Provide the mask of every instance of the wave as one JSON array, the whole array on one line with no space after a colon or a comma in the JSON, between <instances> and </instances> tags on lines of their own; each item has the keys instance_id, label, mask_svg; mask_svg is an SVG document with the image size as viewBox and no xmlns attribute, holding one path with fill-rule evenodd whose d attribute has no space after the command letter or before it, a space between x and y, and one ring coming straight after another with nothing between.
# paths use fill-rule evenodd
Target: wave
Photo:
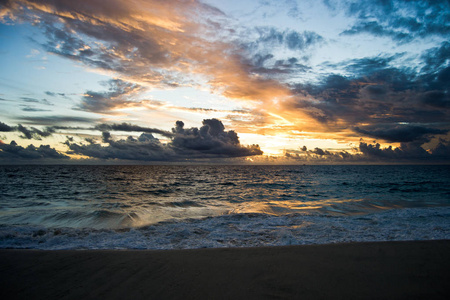
<instances>
[{"instance_id":1,"label":"wave","mask_svg":"<svg viewBox=\"0 0 450 300\"><path fill-rule=\"evenodd\" d=\"M57 250L64 249L175 249L270 246L316 244L350 242L416 240L450 239L450 207L440 207L438 208L414 208L394 209L361 215L345 216L310 213L299 213L279 216L257 213L234 214L195 219L165 221L153 225L136 228L104 229L86 228L70 228L66 227L52 228L24 225L20 226L0 225L0 248Z\"/></svg>"}]
</instances>

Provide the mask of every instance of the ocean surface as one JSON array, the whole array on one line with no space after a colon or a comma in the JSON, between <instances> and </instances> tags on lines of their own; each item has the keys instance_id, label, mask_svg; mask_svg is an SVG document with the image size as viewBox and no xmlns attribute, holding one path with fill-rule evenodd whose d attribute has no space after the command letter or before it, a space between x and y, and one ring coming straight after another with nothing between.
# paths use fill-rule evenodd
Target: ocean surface
<instances>
[{"instance_id":1,"label":"ocean surface","mask_svg":"<svg viewBox=\"0 0 450 300\"><path fill-rule=\"evenodd\" d=\"M172 249L218 247L242 247L334 243L341 242L450 239L450 166L247 166L0 166L0 248L65 249Z\"/></svg>"}]
</instances>

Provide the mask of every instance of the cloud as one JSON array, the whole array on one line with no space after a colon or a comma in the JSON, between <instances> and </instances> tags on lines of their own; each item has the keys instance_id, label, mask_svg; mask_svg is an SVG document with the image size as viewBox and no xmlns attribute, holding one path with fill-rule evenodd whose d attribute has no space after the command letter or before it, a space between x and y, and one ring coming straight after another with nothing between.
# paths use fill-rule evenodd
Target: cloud
<instances>
[{"instance_id":1,"label":"cloud","mask_svg":"<svg viewBox=\"0 0 450 300\"><path fill-rule=\"evenodd\" d=\"M0 132L7 132L14 131L14 128L2 122L0 122Z\"/></svg>"},{"instance_id":2,"label":"cloud","mask_svg":"<svg viewBox=\"0 0 450 300\"><path fill-rule=\"evenodd\" d=\"M119 124L100 124L95 126L94 129L96 129L102 131L117 131L134 132L138 132L153 133L162 135L166 137L173 137L173 133L159 129L153 128L144 127L127 123L123 123Z\"/></svg>"},{"instance_id":3,"label":"cloud","mask_svg":"<svg viewBox=\"0 0 450 300\"><path fill-rule=\"evenodd\" d=\"M419 96L420 102L424 104L425 105L433 107L433 108L448 109L450 108L450 94L444 91L434 90L430 91L428 91L423 93Z\"/></svg>"},{"instance_id":4,"label":"cloud","mask_svg":"<svg viewBox=\"0 0 450 300\"><path fill-rule=\"evenodd\" d=\"M60 125L48 126L43 130L33 127L26 127L20 124L18 126L12 127L4 123L0 122L0 132L17 131L23 133L22 138L29 139L35 139L39 140L43 137L47 137L59 133L58 131L62 130L101 131L102 133L102 139L104 143L112 142L112 137L109 131L133 132L137 132L153 134L158 134L170 139L176 140L178 143L183 137L181 132L187 134L186 139L199 143L203 140L218 140L215 142L220 142L221 138L223 143L231 143L239 146L239 140L236 133L233 131L224 132L224 127L221 121L214 119L209 120L204 120L204 126L201 128L183 129L180 131L168 131L160 129L141 126L128 123L101 123L94 126L87 127L73 126L62 126ZM198 132L200 131L204 133L201 137L196 136L194 132ZM177 124L184 124L184 122L178 121Z\"/></svg>"},{"instance_id":5,"label":"cloud","mask_svg":"<svg viewBox=\"0 0 450 300\"><path fill-rule=\"evenodd\" d=\"M241 62L249 74L257 74L266 78L271 78L283 82L289 79L289 74L298 73L307 73L311 68L305 64L308 60L312 50L316 47L325 44L325 39L317 33L310 31L299 32L291 29L281 30L275 27L265 26L247 29L242 39L238 41L241 47L246 51L241 51ZM280 56L280 53L289 53L288 57L286 54Z\"/></svg>"},{"instance_id":6,"label":"cloud","mask_svg":"<svg viewBox=\"0 0 450 300\"><path fill-rule=\"evenodd\" d=\"M308 150L306 146L304 146L299 150L285 150L285 157L289 159L305 161L327 162L331 162L335 163L338 162L346 162L357 161L358 155L354 153L351 153L347 151L332 151L324 150L318 147L317 147L312 150Z\"/></svg>"},{"instance_id":7,"label":"cloud","mask_svg":"<svg viewBox=\"0 0 450 300\"><path fill-rule=\"evenodd\" d=\"M392 139L397 131L401 135L406 128L411 129L413 127L399 126L399 124L414 124L415 128L402 138L407 139L414 137L419 138L426 134L441 134L449 131L450 125L450 90L445 82L447 68L434 66L438 63L446 64L447 60L443 58L447 46L445 44L440 47L429 50L427 55L422 55L424 66L421 73L417 73L413 70L406 68L397 68L392 66L397 59L401 59L403 55L369 57L344 61L334 65L335 69L343 69L347 75L337 74L327 74L319 83L291 85L292 91L298 96L285 103L285 110L290 111L294 110L304 112L326 126L327 130L335 132L357 128L354 132L358 135ZM432 53L440 53L436 60L431 59ZM422 132L420 128L430 128Z\"/></svg>"},{"instance_id":8,"label":"cloud","mask_svg":"<svg viewBox=\"0 0 450 300\"><path fill-rule=\"evenodd\" d=\"M65 155L60 153L53 148L48 145L42 145L36 148L34 145L30 145L25 148L18 145L14 140L9 144L4 144L0 143L0 160L11 163L23 160L49 160L47 159L55 160L68 159L69 157Z\"/></svg>"},{"instance_id":9,"label":"cloud","mask_svg":"<svg viewBox=\"0 0 450 300\"><path fill-rule=\"evenodd\" d=\"M50 102L46 99L45 98L41 99L39 99L28 97L20 97L21 100L28 103L32 103L41 104L49 106L53 106L54 104Z\"/></svg>"},{"instance_id":10,"label":"cloud","mask_svg":"<svg viewBox=\"0 0 450 300\"><path fill-rule=\"evenodd\" d=\"M381 148L379 143L374 144L360 143L359 149L365 158L378 161L416 162L421 161L425 162L428 161L432 162L434 161L450 163L450 142L441 139L439 144L428 152L418 145L413 143L402 143L400 147L394 148L391 146L385 148Z\"/></svg>"},{"instance_id":11,"label":"cloud","mask_svg":"<svg viewBox=\"0 0 450 300\"><path fill-rule=\"evenodd\" d=\"M81 154L91 158L104 159L134 160L143 161L170 161L175 159L175 155L171 149L165 145L161 144L158 139L154 138L151 134L145 133L141 134L137 140L131 136L124 140L113 141L110 134L107 132L103 132L103 142L108 144L108 146L104 146L92 142L86 145L79 144L68 141L66 143L71 151L70 153Z\"/></svg>"},{"instance_id":12,"label":"cloud","mask_svg":"<svg viewBox=\"0 0 450 300\"><path fill-rule=\"evenodd\" d=\"M312 69L311 67L301 64L297 58L293 57L286 59L281 59L275 60L273 55L271 54L262 55L258 53L254 55L251 59L245 60L250 67L249 72L264 76L275 78L282 80L286 77L288 78L289 74L304 73Z\"/></svg>"},{"instance_id":13,"label":"cloud","mask_svg":"<svg viewBox=\"0 0 450 300\"><path fill-rule=\"evenodd\" d=\"M32 127L28 128L20 124L17 126L12 127L2 122L0 122L0 132L10 132L17 131L22 133L23 135L20 137L27 139L32 139L41 140L41 137L46 137L50 136L55 132L55 128L48 127L44 130L41 130L37 128Z\"/></svg>"},{"instance_id":14,"label":"cloud","mask_svg":"<svg viewBox=\"0 0 450 300\"><path fill-rule=\"evenodd\" d=\"M20 100L26 103L30 103L35 105L20 105L23 108L20 110L27 112L41 112L50 111L49 109L45 109L37 107L34 106L36 105L45 106L54 106L54 104L50 102L46 99L45 98L41 99L38 99L30 97L20 97Z\"/></svg>"},{"instance_id":15,"label":"cloud","mask_svg":"<svg viewBox=\"0 0 450 300\"><path fill-rule=\"evenodd\" d=\"M438 90L445 91L447 98L450 92L450 88L448 84L450 77L450 42L443 42L439 47L435 47L428 50L423 53L421 57L423 61L423 66L421 70L420 80L424 82L426 85L427 90Z\"/></svg>"},{"instance_id":16,"label":"cloud","mask_svg":"<svg viewBox=\"0 0 450 300\"><path fill-rule=\"evenodd\" d=\"M46 112L51 110L49 110L37 108L30 106L23 106L22 111L29 112Z\"/></svg>"},{"instance_id":17,"label":"cloud","mask_svg":"<svg viewBox=\"0 0 450 300\"><path fill-rule=\"evenodd\" d=\"M367 136L383 139L390 142L411 142L419 140L423 140L430 141L426 137L430 135L439 134L445 134L450 131L450 129L445 130L443 129L430 128L421 126L405 125L400 125L392 127L382 127L366 126L365 128L355 127L354 130Z\"/></svg>"},{"instance_id":18,"label":"cloud","mask_svg":"<svg viewBox=\"0 0 450 300\"><path fill-rule=\"evenodd\" d=\"M208 119L203 121L203 125L200 129L195 127L191 128L184 128L184 123L180 121L176 121L176 127L172 129L172 140L166 144L162 143L150 133L146 132L142 133L137 139L130 136L126 139L122 139L115 141L109 132L105 131L102 134L102 142L109 145L103 146L90 140L88 144L80 144L67 141L66 144L71 151L70 153L85 155L92 158L107 159L137 160L142 161L177 161L201 159L206 159L225 158L258 155L263 154L258 145L244 146L239 143L239 139L237 135L234 131L225 131L222 122L216 119ZM133 131L139 127L134 127L129 124L121 124L115 128L129 129Z\"/></svg>"},{"instance_id":19,"label":"cloud","mask_svg":"<svg viewBox=\"0 0 450 300\"><path fill-rule=\"evenodd\" d=\"M300 32L292 30L287 30L281 31L274 27L265 26L267 27L257 27L254 29L258 36L256 40L246 46L248 47L258 49L272 49L278 46L284 47L290 50L299 51L303 51L308 48L313 46L324 42L324 38L318 34L314 32L310 31L306 31Z\"/></svg>"},{"instance_id":20,"label":"cloud","mask_svg":"<svg viewBox=\"0 0 450 300\"><path fill-rule=\"evenodd\" d=\"M341 35L354 35L364 33L368 33L378 37L389 37L396 41L400 43L405 42L411 41L413 37L410 35L404 32L386 28L386 27L375 21L368 22L361 22L355 25L350 29L348 29L342 32Z\"/></svg>"},{"instance_id":21,"label":"cloud","mask_svg":"<svg viewBox=\"0 0 450 300\"><path fill-rule=\"evenodd\" d=\"M54 132L55 131L51 128L47 128L44 130L42 130L32 127L29 129L20 124L15 129L23 134L21 137L27 139L32 139L41 140L41 137L46 137L51 136Z\"/></svg>"},{"instance_id":22,"label":"cloud","mask_svg":"<svg viewBox=\"0 0 450 300\"><path fill-rule=\"evenodd\" d=\"M448 67L448 63L450 60L450 42L445 41L439 47L435 47L430 49L421 55L425 65L421 71L425 73L434 72L443 68Z\"/></svg>"},{"instance_id":23,"label":"cloud","mask_svg":"<svg viewBox=\"0 0 450 300\"><path fill-rule=\"evenodd\" d=\"M304 145L300 151L296 150L285 150L285 157L289 160L320 163L398 163L450 163L450 142L440 139L438 145L428 151L424 150L418 143L403 143L398 147L389 146L384 148L378 143L371 144L364 142L360 142L358 147L355 147L351 152L345 151L330 151L317 148L308 151Z\"/></svg>"},{"instance_id":24,"label":"cloud","mask_svg":"<svg viewBox=\"0 0 450 300\"><path fill-rule=\"evenodd\" d=\"M32 130L30 130L20 124L17 126L17 130L23 134L23 136L22 137L27 139L31 139L33 138L33 134Z\"/></svg>"},{"instance_id":25,"label":"cloud","mask_svg":"<svg viewBox=\"0 0 450 300\"><path fill-rule=\"evenodd\" d=\"M113 124L101 123L94 126L89 127L75 126L63 126L59 125L51 126L47 126L44 131L31 127L31 130L19 124L18 127L13 128L13 130L17 130L21 132L25 135L25 138L36 138L37 134L37 140L41 136L45 137L57 132L55 130L72 130L79 131L77 130L90 131L100 131L104 134L110 135L109 131L139 132L160 134L161 135L170 138L175 135L171 132L155 128L152 128L135 125L129 123Z\"/></svg>"},{"instance_id":26,"label":"cloud","mask_svg":"<svg viewBox=\"0 0 450 300\"><path fill-rule=\"evenodd\" d=\"M184 122L178 121L173 131L175 135L172 141L172 145L178 153L191 153L195 156L199 155L200 156L207 155L229 157L234 157L258 155L263 154L258 145L254 145L247 147L240 145L239 139L237 133L233 131L225 131L222 122L216 119L208 119L203 121L203 125L200 129L193 127L195 128L184 129Z\"/></svg>"},{"instance_id":27,"label":"cloud","mask_svg":"<svg viewBox=\"0 0 450 300\"><path fill-rule=\"evenodd\" d=\"M289 96L290 92L285 85L273 79L254 76L253 66L245 64L249 56L253 55L240 40L229 36L227 17L220 11L199 1L169 0L171 1L145 0L132 1L114 0L108 1L108 9L99 1L86 0L72 1L44 1L17 1L10 5L8 16L32 23L44 31L46 39L40 42L46 51L73 60L81 62L89 67L113 72L124 82L145 88L153 87L162 88L170 88L183 86L196 87L207 83L213 91L230 98L246 101L264 102ZM79 108L85 110L95 112L107 112L127 99L118 97L114 88L106 93L88 92ZM281 46L298 51L318 42L322 38L312 32L297 32L291 31L280 32L282 39ZM261 43L271 43L276 41L270 34L279 34L274 31L266 35L261 35ZM110 94L117 97L109 102L105 101ZM121 85L124 89L132 88Z\"/></svg>"},{"instance_id":28,"label":"cloud","mask_svg":"<svg viewBox=\"0 0 450 300\"><path fill-rule=\"evenodd\" d=\"M111 112L113 110L118 108L122 108L128 104L132 103L131 99L142 91L142 87L136 84L131 83L118 79L112 79L108 81L102 83L109 88L107 92L101 92L87 91L83 97L82 102L75 108L77 109L85 111L105 113Z\"/></svg>"},{"instance_id":29,"label":"cloud","mask_svg":"<svg viewBox=\"0 0 450 300\"><path fill-rule=\"evenodd\" d=\"M341 1L326 1L331 7L335 7L341 4L346 10L348 16L356 17L356 23L349 29L343 31L343 34L351 35L363 33L368 33L377 36L384 36L389 37L400 43L407 42L419 38L426 38L432 36L436 36L446 38L450 32L450 28L448 25L448 20L450 16L450 3L447 1L415 1L399 0L387 1L379 0L368 3L363 3L359 1Z\"/></svg>"},{"instance_id":30,"label":"cloud","mask_svg":"<svg viewBox=\"0 0 450 300\"><path fill-rule=\"evenodd\" d=\"M67 99L71 99L65 94L67 93L57 93L49 91L45 91L45 94L52 97L59 97L57 96Z\"/></svg>"},{"instance_id":31,"label":"cloud","mask_svg":"<svg viewBox=\"0 0 450 300\"><path fill-rule=\"evenodd\" d=\"M24 122L22 123L33 124L39 124L45 126L57 126L54 124L63 124L65 125L69 123L84 123L89 124L94 122L98 119L96 118L82 117L73 116L51 115L47 116L25 116L20 118L20 120Z\"/></svg>"},{"instance_id":32,"label":"cloud","mask_svg":"<svg viewBox=\"0 0 450 300\"><path fill-rule=\"evenodd\" d=\"M431 152L433 156L438 158L443 159L450 160L450 141L447 141L443 139L440 139L439 143Z\"/></svg>"},{"instance_id":33,"label":"cloud","mask_svg":"<svg viewBox=\"0 0 450 300\"><path fill-rule=\"evenodd\" d=\"M355 59L348 60L340 63L344 66L344 70L346 71L354 77L360 77L362 76L380 74L377 76L382 76L385 70L395 70L390 65L397 59L402 57L402 54L395 54L397 55L385 56L367 57Z\"/></svg>"}]
</instances>

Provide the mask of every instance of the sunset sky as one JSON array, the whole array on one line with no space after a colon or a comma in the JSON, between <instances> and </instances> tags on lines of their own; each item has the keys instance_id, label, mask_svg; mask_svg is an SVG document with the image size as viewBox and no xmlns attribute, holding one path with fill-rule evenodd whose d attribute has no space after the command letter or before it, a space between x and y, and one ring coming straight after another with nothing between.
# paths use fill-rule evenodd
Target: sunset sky
<instances>
[{"instance_id":1,"label":"sunset sky","mask_svg":"<svg viewBox=\"0 0 450 300\"><path fill-rule=\"evenodd\" d=\"M253 0L249 1L221 0L59 0L10 1L0 0L0 163L31 162L131 162L135 163L185 161L288 163L450 163L450 1L435 1Z\"/></svg>"}]
</instances>

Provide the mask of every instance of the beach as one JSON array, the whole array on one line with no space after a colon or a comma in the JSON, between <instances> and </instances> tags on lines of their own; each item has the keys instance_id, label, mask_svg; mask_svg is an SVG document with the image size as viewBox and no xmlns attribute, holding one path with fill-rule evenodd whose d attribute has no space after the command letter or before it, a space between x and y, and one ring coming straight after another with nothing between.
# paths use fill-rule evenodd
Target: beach
<instances>
[{"instance_id":1,"label":"beach","mask_svg":"<svg viewBox=\"0 0 450 300\"><path fill-rule=\"evenodd\" d=\"M6 249L0 251L0 298L5 299L278 299L449 299L450 292L450 240L434 241L351 243L298 246L172 250L73 250L55 251Z\"/></svg>"}]
</instances>

